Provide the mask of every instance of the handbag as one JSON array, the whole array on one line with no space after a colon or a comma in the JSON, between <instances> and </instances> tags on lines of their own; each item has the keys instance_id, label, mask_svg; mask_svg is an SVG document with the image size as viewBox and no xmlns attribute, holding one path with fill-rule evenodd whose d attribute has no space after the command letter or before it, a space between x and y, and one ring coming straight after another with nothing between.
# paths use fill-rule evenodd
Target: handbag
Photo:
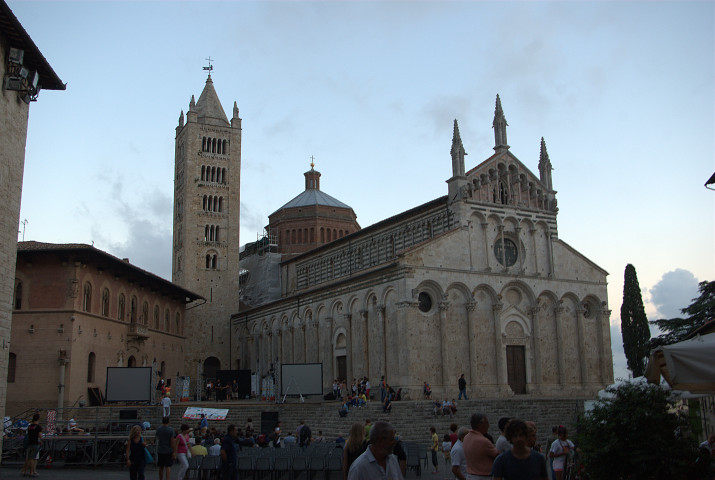
<instances>
[{"instance_id":1,"label":"handbag","mask_svg":"<svg viewBox=\"0 0 715 480\"><path fill-rule=\"evenodd\" d=\"M154 459L149 450L146 446L144 449L144 453L145 461L147 464L152 464L154 461Z\"/></svg>"},{"instance_id":2,"label":"handbag","mask_svg":"<svg viewBox=\"0 0 715 480\"><path fill-rule=\"evenodd\" d=\"M179 434L180 437L185 446L187 451L186 454L186 458L189 459L192 457L191 450L191 449L187 443L185 438L183 434Z\"/></svg>"}]
</instances>

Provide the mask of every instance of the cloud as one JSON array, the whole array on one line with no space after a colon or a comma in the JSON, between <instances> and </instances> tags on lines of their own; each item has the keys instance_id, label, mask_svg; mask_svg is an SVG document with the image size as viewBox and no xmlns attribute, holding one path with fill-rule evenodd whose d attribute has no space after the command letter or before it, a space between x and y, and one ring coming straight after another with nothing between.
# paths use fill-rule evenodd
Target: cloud
<instances>
[{"instance_id":1,"label":"cloud","mask_svg":"<svg viewBox=\"0 0 715 480\"><path fill-rule=\"evenodd\" d=\"M664 274L660 280L649 290L650 296L650 302L658 309L653 319L668 318L674 318L682 315L680 310L690 305L693 298L697 297L698 289L698 280L690 271L682 269L678 269Z\"/></svg>"}]
</instances>

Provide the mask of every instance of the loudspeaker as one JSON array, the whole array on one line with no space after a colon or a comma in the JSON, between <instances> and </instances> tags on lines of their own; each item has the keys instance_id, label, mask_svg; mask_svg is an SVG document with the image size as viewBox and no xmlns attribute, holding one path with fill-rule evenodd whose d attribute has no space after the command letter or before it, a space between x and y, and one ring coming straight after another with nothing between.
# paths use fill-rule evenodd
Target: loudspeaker
<instances>
[{"instance_id":1,"label":"loudspeaker","mask_svg":"<svg viewBox=\"0 0 715 480\"><path fill-rule=\"evenodd\" d=\"M126 409L124 410L120 410L119 415L119 419L122 420L136 420L138 417L138 411L135 409Z\"/></svg>"},{"instance_id":2,"label":"loudspeaker","mask_svg":"<svg viewBox=\"0 0 715 480\"><path fill-rule=\"evenodd\" d=\"M261 412L261 426L260 433L265 434L270 434L274 429L276 425L279 420L279 412Z\"/></svg>"}]
</instances>

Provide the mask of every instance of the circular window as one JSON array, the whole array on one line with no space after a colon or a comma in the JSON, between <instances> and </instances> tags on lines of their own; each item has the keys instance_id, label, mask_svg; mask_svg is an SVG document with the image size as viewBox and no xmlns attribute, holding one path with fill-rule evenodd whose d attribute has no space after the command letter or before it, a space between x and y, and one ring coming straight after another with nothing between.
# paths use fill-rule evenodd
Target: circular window
<instances>
[{"instance_id":1,"label":"circular window","mask_svg":"<svg viewBox=\"0 0 715 480\"><path fill-rule=\"evenodd\" d=\"M497 260L501 265L508 267L512 266L516 263L518 256L518 252L516 244L510 239L503 239L499 238L494 245L494 253Z\"/></svg>"},{"instance_id":2,"label":"circular window","mask_svg":"<svg viewBox=\"0 0 715 480\"><path fill-rule=\"evenodd\" d=\"M426 313L430 311L432 307L432 300L430 296L425 292L421 292L418 296L418 300L419 304L418 306L419 310Z\"/></svg>"}]
</instances>

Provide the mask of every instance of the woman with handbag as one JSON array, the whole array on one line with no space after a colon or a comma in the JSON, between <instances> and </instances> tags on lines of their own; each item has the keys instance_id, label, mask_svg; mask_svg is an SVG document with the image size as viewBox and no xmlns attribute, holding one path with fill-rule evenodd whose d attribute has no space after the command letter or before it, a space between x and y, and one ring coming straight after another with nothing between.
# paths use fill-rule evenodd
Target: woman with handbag
<instances>
[{"instance_id":1,"label":"woman with handbag","mask_svg":"<svg viewBox=\"0 0 715 480\"><path fill-rule=\"evenodd\" d=\"M145 452L146 446L141 435L141 427L135 424L132 428L129 434L126 450L126 461L127 465L130 469L130 480L145 480L144 471L146 463L145 456Z\"/></svg>"},{"instance_id":2,"label":"woman with handbag","mask_svg":"<svg viewBox=\"0 0 715 480\"><path fill-rule=\"evenodd\" d=\"M180 428L180 432L177 436L177 445L176 456L179 466L177 480L183 480L186 473L189 467L188 458L191 458L191 451L189 445L189 437L191 429L187 424L182 424Z\"/></svg>"}]
</instances>

